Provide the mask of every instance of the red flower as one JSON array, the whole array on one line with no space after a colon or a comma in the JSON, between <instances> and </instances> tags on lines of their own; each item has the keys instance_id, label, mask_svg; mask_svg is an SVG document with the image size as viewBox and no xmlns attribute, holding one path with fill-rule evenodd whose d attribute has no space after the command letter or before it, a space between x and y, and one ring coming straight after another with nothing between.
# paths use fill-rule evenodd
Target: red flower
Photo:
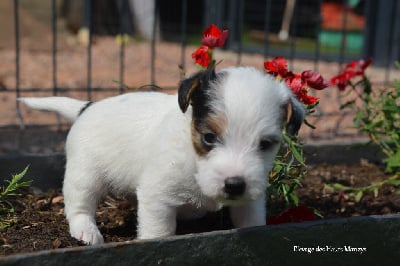
<instances>
[{"instance_id":1,"label":"red flower","mask_svg":"<svg viewBox=\"0 0 400 266\"><path fill-rule=\"evenodd\" d=\"M370 58L366 60L352 61L348 63L343 71L338 75L331 78L330 83L332 85L333 85L337 86L340 91L343 91L350 82L352 78L356 76L360 76L364 77L365 75L365 69L372 63L372 59Z\"/></svg>"},{"instance_id":2,"label":"red flower","mask_svg":"<svg viewBox=\"0 0 400 266\"><path fill-rule=\"evenodd\" d=\"M306 94L306 92L301 94L298 97L304 104L308 105L312 105L317 103L319 99L319 98L309 95Z\"/></svg>"},{"instance_id":3,"label":"red flower","mask_svg":"<svg viewBox=\"0 0 400 266\"><path fill-rule=\"evenodd\" d=\"M192 57L195 61L196 64L199 65L204 68L207 68L211 61L210 55L209 52L209 47L205 45L203 45L197 49L193 54L192 52Z\"/></svg>"},{"instance_id":4,"label":"red flower","mask_svg":"<svg viewBox=\"0 0 400 266\"><path fill-rule=\"evenodd\" d=\"M285 78L288 73L287 61L286 60L284 57L276 57L271 61L266 61L264 62L264 66L268 73L273 75L275 76L279 76L283 78Z\"/></svg>"},{"instance_id":5,"label":"red flower","mask_svg":"<svg viewBox=\"0 0 400 266\"><path fill-rule=\"evenodd\" d=\"M318 90L321 90L329 86L329 82L324 79L320 73L309 70L303 71L300 75L292 72L288 70L286 58L282 57L275 57L273 60L264 62L264 66L268 74L278 77L284 80L288 87L290 87L293 92L300 101L307 105L312 105L317 103L319 99L312 96L306 94L310 88Z\"/></svg>"},{"instance_id":6,"label":"red flower","mask_svg":"<svg viewBox=\"0 0 400 266\"><path fill-rule=\"evenodd\" d=\"M319 99L315 97L307 95L307 90L305 86L305 82L300 75L289 72L290 74L286 77L285 81L288 86L289 87L290 87L292 91L298 99L302 102L307 105L311 105L317 103Z\"/></svg>"},{"instance_id":7,"label":"red flower","mask_svg":"<svg viewBox=\"0 0 400 266\"><path fill-rule=\"evenodd\" d=\"M356 75L356 72L352 71L344 71L344 72L338 75L331 78L330 83L332 85L333 85L337 86L340 91L344 91L350 80L350 79Z\"/></svg>"},{"instance_id":8,"label":"red flower","mask_svg":"<svg viewBox=\"0 0 400 266\"><path fill-rule=\"evenodd\" d=\"M222 30L218 28L215 24L211 24L203 33L201 41L203 45L207 46L211 49L215 48L216 47L221 47L224 45L230 31L226 30Z\"/></svg>"},{"instance_id":9,"label":"red flower","mask_svg":"<svg viewBox=\"0 0 400 266\"><path fill-rule=\"evenodd\" d=\"M362 69L365 70L372 62L372 58L368 58L367 60L362 60L364 59L359 60L359 64Z\"/></svg>"},{"instance_id":10,"label":"red flower","mask_svg":"<svg viewBox=\"0 0 400 266\"><path fill-rule=\"evenodd\" d=\"M272 217L268 219L267 224L278 224L296 222L311 221L316 220L316 217L312 210L304 206L299 206L297 207L292 207L285 210L282 213L275 217Z\"/></svg>"},{"instance_id":11,"label":"red flower","mask_svg":"<svg viewBox=\"0 0 400 266\"><path fill-rule=\"evenodd\" d=\"M364 60L362 59L358 61L352 61L347 64L345 69L350 70L348 69L358 70L357 73L357 74L362 75L364 75L364 72L367 67L372 63L372 59L370 58L366 60Z\"/></svg>"},{"instance_id":12,"label":"red flower","mask_svg":"<svg viewBox=\"0 0 400 266\"><path fill-rule=\"evenodd\" d=\"M285 78L285 81L288 87L291 88L291 89L295 95L299 95L302 93L304 85L303 81L300 75L296 74L292 72L288 72Z\"/></svg>"},{"instance_id":13,"label":"red flower","mask_svg":"<svg viewBox=\"0 0 400 266\"><path fill-rule=\"evenodd\" d=\"M222 47L225 43L228 36L229 30L222 30L212 23L203 33L201 41L203 45L197 49L193 54L192 52L192 57L195 61L195 64L203 68L207 68L213 59L212 60L213 49L216 47Z\"/></svg>"},{"instance_id":14,"label":"red flower","mask_svg":"<svg viewBox=\"0 0 400 266\"><path fill-rule=\"evenodd\" d=\"M324 79L320 73L309 70L305 70L307 71L303 71L301 75L302 80L308 85L308 87L318 90L321 90L329 86L328 82Z\"/></svg>"}]
</instances>

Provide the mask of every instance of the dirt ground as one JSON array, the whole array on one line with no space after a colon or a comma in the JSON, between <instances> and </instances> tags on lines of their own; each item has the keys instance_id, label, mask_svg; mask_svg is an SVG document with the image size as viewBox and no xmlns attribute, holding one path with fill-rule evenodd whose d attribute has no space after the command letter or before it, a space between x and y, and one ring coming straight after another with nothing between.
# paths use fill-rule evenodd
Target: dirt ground
<instances>
[{"instance_id":1,"label":"dirt ground","mask_svg":"<svg viewBox=\"0 0 400 266\"><path fill-rule=\"evenodd\" d=\"M377 195L371 192L364 194L359 202L349 193L334 190L328 185L338 183L342 185L358 187L369 185L389 177L384 172L382 166L362 161L354 165L326 165L310 166L307 175L304 179L302 187L296 191L300 199L300 204L314 209L323 216L319 219L372 215L380 215L392 213L400 213L400 195L396 192L398 188L387 185L381 187ZM0 233L0 256L28 252L78 246L82 244L69 236L67 223L63 213L63 199L59 190L51 190L44 192L27 192L15 202L16 212L10 221L11 225ZM136 235L136 200L118 199L108 196L100 205L97 211L97 222L106 242L125 241L134 239ZM211 213L201 219L190 221L179 221L177 233L182 234L228 229L232 228L227 210L217 213ZM268 202L269 208L282 209L282 205L277 202Z\"/></svg>"}]
</instances>

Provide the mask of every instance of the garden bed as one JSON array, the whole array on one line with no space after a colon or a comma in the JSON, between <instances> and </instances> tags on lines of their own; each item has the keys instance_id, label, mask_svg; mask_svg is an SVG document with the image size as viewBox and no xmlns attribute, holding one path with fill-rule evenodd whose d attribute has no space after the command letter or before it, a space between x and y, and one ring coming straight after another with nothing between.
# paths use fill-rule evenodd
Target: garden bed
<instances>
[{"instance_id":1,"label":"garden bed","mask_svg":"<svg viewBox=\"0 0 400 266\"><path fill-rule=\"evenodd\" d=\"M333 144L320 146L306 146L305 152L309 166L308 174L303 181L303 186L296 191L301 204L314 209L323 216L315 222L298 225L292 224L233 231L218 232L210 234L171 238L159 241L125 242L135 239L136 213L136 202L131 199L107 197L97 210L97 220L106 242L121 242L93 248L79 247L83 245L69 236L67 223L63 214L63 200L60 190L65 159L62 153L46 155L20 155L0 157L0 166L2 178L19 171L29 164L31 165L27 179L34 179L32 188L16 201L16 214L9 227L0 232L0 256L9 256L4 260L0 259L0 263L17 262L28 265L36 265L28 257L37 263L42 259L49 260L49 264L56 264L68 257L67 262L77 261L81 254L103 253L105 248L111 256L115 253L132 258L127 254L137 249L144 252L148 246L160 250L165 245L165 256L154 256L154 262L173 262L172 258L166 259L169 252L173 252L174 243L188 247L188 252L193 251L191 258L205 254L212 256L205 246L207 242L232 241L232 258L226 258L227 262L241 254L251 262L259 255L262 262L264 254L258 254L259 250L250 250L236 254L236 250L240 250L241 245L255 245L246 242L259 232L265 237L260 245L269 250L271 246L270 237L278 237L282 246L279 254L294 254L293 245L310 245L314 239L313 246L331 245L335 247L360 244L368 250L363 254L343 252L348 257L350 253L361 258L369 257L382 248L372 241L372 237L378 237L370 229L374 226L376 230L398 230L384 244L388 248L395 244L399 247L400 235L400 216L378 216L381 218L370 218L369 215L383 215L400 213L400 195L396 192L398 188L388 185L383 185L375 193L366 191L359 200L351 192L344 192L332 187L333 184L355 187L366 186L388 178L380 161L376 148L358 144L348 145ZM209 215L199 220L179 223L178 234L194 233L232 229L226 211ZM269 202L271 213L283 209L281 202ZM292 234L296 235L297 243L290 241L283 246L281 236L290 239ZM349 235L335 235L330 231L344 229ZM52 250L31 255L14 256L18 254L45 250ZM314 237L306 239L300 231L311 231ZM272 262L278 259L274 253L268 253ZM332 256L329 252L319 252L317 256ZM348 218L356 216L364 217L330 221L329 219ZM369 237L369 242L359 241ZM274 242L272 246L276 249L278 244ZM112 258L104 258L105 263ZM357 227L367 225L364 229ZM140 258L133 260L139 263ZM243 235L245 243L241 243ZM182 259L181 254L176 259Z\"/></svg>"}]
</instances>

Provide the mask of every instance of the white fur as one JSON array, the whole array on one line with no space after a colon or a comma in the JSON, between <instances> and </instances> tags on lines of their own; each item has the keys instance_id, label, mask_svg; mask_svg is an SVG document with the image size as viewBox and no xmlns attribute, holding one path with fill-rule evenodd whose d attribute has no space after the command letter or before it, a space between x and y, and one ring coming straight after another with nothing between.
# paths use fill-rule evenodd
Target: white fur
<instances>
[{"instance_id":1,"label":"white fur","mask_svg":"<svg viewBox=\"0 0 400 266\"><path fill-rule=\"evenodd\" d=\"M136 192L139 204L138 209L138 237L142 239L154 238L174 234L176 227L176 217L179 212L185 217L220 209L223 204L231 206L231 216L235 227L265 225L265 189L267 182L267 175L279 146L282 130L282 106L292 98L290 90L282 83L277 83L274 79L251 68L231 68L221 71L226 74L222 80L211 85L215 87L210 104L214 111L226 115L228 123L222 137L224 141L213 149L205 156L198 156L193 147L191 136L191 107L184 115L178 107L177 96L151 92L138 92L113 97L97 102L84 111L81 116L77 115L86 102L65 98L54 98L22 99L27 105L38 109L56 111L68 117L76 120L71 129L66 142L67 161L63 191L65 199L65 213L70 225L70 231L72 236L89 244L103 243L103 239L95 223L95 212L98 201L109 190L119 193ZM224 180L233 176L242 176L246 182L246 190L243 196L237 200L228 199L224 192ZM260 152L258 146L261 138L269 138L276 141L276 145L266 152Z\"/></svg>"},{"instance_id":2,"label":"white fur","mask_svg":"<svg viewBox=\"0 0 400 266\"><path fill-rule=\"evenodd\" d=\"M65 97L58 97L36 98L31 98L19 98L18 100L26 104L31 108L46 111L57 112L72 122L78 118L80 109L88 102L69 98Z\"/></svg>"}]
</instances>

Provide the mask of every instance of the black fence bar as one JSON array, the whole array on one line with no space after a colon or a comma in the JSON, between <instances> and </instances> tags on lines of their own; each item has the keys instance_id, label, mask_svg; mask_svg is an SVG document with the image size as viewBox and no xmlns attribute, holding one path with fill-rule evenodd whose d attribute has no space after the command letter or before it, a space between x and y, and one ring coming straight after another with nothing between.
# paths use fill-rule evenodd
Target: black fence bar
<instances>
[{"instance_id":1,"label":"black fence bar","mask_svg":"<svg viewBox=\"0 0 400 266\"><path fill-rule=\"evenodd\" d=\"M386 67L388 64L392 67L395 61L400 60L399 37L400 39L400 8L397 0L389 0L385 1L369 0L367 3L367 7L366 12L368 17L365 34L366 38L364 50L364 55L374 58L374 64ZM389 55L388 52L393 49L395 53Z\"/></svg>"},{"instance_id":2,"label":"black fence bar","mask_svg":"<svg viewBox=\"0 0 400 266\"><path fill-rule=\"evenodd\" d=\"M395 60L400 60L400 16L397 14L400 14L400 3L397 1L395 1L396 5L396 8L393 8L393 10L396 10L394 17L395 18L394 23L395 24L393 30L394 39L392 45L392 52L391 58Z\"/></svg>"},{"instance_id":3,"label":"black fence bar","mask_svg":"<svg viewBox=\"0 0 400 266\"><path fill-rule=\"evenodd\" d=\"M396 28L396 14L398 3L398 1L392 1L392 6L389 18L389 31L390 33L388 37L388 43L392 43L394 45L387 50L387 54L386 58L387 58L385 66L388 70L385 74L385 83L389 83L390 81L390 69L393 64L393 62L391 62L391 59L394 58L394 53L395 49L400 49L399 46L395 46L395 42L394 41L396 37L396 33L398 35L395 30Z\"/></svg>"},{"instance_id":4,"label":"black fence bar","mask_svg":"<svg viewBox=\"0 0 400 266\"><path fill-rule=\"evenodd\" d=\"M51 21L52 25L52 70L53 90L53 95L57 95L58 94L57 87L58 87L57 80L57 15L56 0L52 0L52 8L51 6L52 17Z\"/></svg>"},{"instance_id":5,"label":"black fence bar","mask_svg":"<svg viewBox=\"0 0 400 266\"><path fill-rule=\"evenodd\" d=\"M244 20L245 0L238 0L237 3L237 8L238 12L237 16L238 26L237 24L238 34L238 38L239 40L237 52L237 60L236 64L239 65L241 64L243 49L243 38Z\"/></svg>"},{"instance_id":6,"label":"black fence bar","mask_svg":"<svg viewBox=\"0 0 400 266\"><path fill-rule=\"evenodd\" d=\"M316 37L318 38L315 38L315 45L314 70L317 71L319 70L319 64L321 53L321 45L320 38ZM321 14L318 14L318 20L317 27L316 31L319 32L321 31L321 27L320 25L322 21L322 17ZM320 9L323 3L323 0L318 1L318 5L319 9Z\"/></svg>"},{"instance_id":7,"label":"black fence bar","mask_svg":"<svg viewBox=\"0 0 400 266\"><path fill-rule=\"evenodd\" d=\"M119 93L121 94L125 92L124 72L125 66L124 62L125 54L125 36L122 32L121 36L121 40L119 58L119 81L118 79L119 85Z\"/></svg>"},{"instance_id":8,"label":"black fence bar","mask_svg":"<svg viewBox=\"0 0 400 266\"><path fill-rule=\"evenodd\" d=\"M57 17L58 19L56 0L52 0L51 5L51 9L52 17L51 15L52 33L52 73L53 91L53 95L56 96L58 95L58 91L57 72L57 34L58 36L57 27ZM57 123L58 129L61 129L62 125L61 124L61 120L60 115L56 113L55 116Z\"/></svg>"},{"instance_id":9,"label":"black fence bar","mask_svg":"<svg viewBox=\"0 0 400 266\"><path fill-rule=\"evenodd\" d=\"M187 31L188 11L188 5L187 0L182 0L182 5L181 24L181 29L180 27L181 35L181 59L180 66L181 72L181 76L182 78L185 72L186 74L186 56L187 36Z\"/></svg>"},{"instance_id":10,"label":"black fence bar","mask_svg":"<svg viewBox=\"0 0 400 266\"><path fill-rule=\"evenodd\" d=\"M348 17L349 13L347 7L344 12L342 23L341 40L339 56L339 60L338 61L339 65L339 69L340 69L340 65L343 64L344 60L344 56L346 48L347 33L346 26L347 28ZM343 0L343 4L344 6L348 6L348 0Z\"/></svg>"},{"instance_id":11,"label":"black fence bar","mask_svg":"<svg viewBox=\"0 0 400 266\"><path fill-rule=\"evenodd\" d=\"M119 3L119 30L118 28L120 40L119 62L119 93L121 94L125 92L125 83L124 78L125 66L124 62L125 56L125 46L127 35L127 34L124 28L124 21L127 16L127 12L129 9L129 4L127 0L120 0Z\"/></svg>"},{"instance_id":12,"label":"black fence bar","mask_svg":"<svg viewBox=\"0 0 400 266\"><path fill-rule=\"evenodd\" d=\"M14 0L14 24L15 30L14 28L15 36L15 83L16 99L20 98L20 40L19 19L19 2L18 0ZM21 129L25 128L23 117L21 113L20 106L20 102L17 99L16 103L16 111L17 117L19 120Z\"/></svg>"},{"instance_id":13,"label":"black fence bar","mask_svg":"<svg viewBox=\"0 0 400 266\"><path fill-rule=\"evenodd\" d=\"M292 29L291 35L289 39L290 41L290 53L289 57L290 61L290 68L293 69L294 61L294 60L296 56L296 42L297 26L297 22L298 16L297 12L298 6L298 1L295 1L293 9L293 15L292 19L290 23L290 29ZM287 33L290 34L290 31Z\"/></svg>"},{"instance_id":14,"label":"black fence bar","mask_svg":"<svg viewBox=\"0 0 400 266\"><path fill-rule=\"evenodd\" d=\"M263 48L264 52L264 59L266 59L269 55L269 37L270 33L271 15L271 4L272 0L266 0L265 2L264 28L264 44Z\"/></svg>"},{"instance_id":15,"label":"black fence bar","mask_svg":"<svg viewBox=\"0 0 400 266\"><path fill-rule=\"evenodd\" d=\"M92 12L93 4L92 0L85 0L84 3L84 36L87 47L87 81L86 85L87 89L87 98L90 102L92 99ZM86 34L86 30L87 32L87 37Z\"/></svg>"},{"instance_id":16,"label":"black fence bar","mask_svg":"<svg viewBox=\"0 0 400 266\"><path fill-rule=\"evenodd\" d=\"M244 16L245 2L242 0L234 0L229 2L230 3L227 15L227 26L230 30L230 36L228 40L227 47L235 50L236 54L236 65L240 65L241 61L241 58L243 50L243 35L242 37L243 27ZM219 12L222 13L224 9L220 6L218 6L220 10Z\"/></svg>"},{"instance_id":17,"label":"black fence bar","mask_svg":"<svg viewBox=\"0 0 400 266\"><path fill-rule=\"evenodd\" d=\"M225 11L224 5L225 1L223 0L218 1L212 0L204 0L204 7L205 13L204 11L203 27L204 28L210 24L213 23L221 26L223 25L225 20L224 17L225 16L224 9ZM231 32L230 36L232 37L227 40L229 47L231 42L235 39L234 37L235 32ZM235 4L235 0L230 0L230 5Z\"/></svg>"},{"instance_id":18,"label":"black fence bar","mask_svg":"<svg viewBox=\"0 0 400 266\"><path fill-rule=\"evenodd\" d=\"M150 78L152 87L153 89L153 85L156 85L156 78L155 74L156 72L155 68L156 60L156 40L158 36L157 35L158 23L159 11L159 7L160 5L159 0L154 0L154 16L152 32L151 47L151 51L150 49L151 55L151 67L150 72L151 70Z\"/></svg>"}]
</instances>

